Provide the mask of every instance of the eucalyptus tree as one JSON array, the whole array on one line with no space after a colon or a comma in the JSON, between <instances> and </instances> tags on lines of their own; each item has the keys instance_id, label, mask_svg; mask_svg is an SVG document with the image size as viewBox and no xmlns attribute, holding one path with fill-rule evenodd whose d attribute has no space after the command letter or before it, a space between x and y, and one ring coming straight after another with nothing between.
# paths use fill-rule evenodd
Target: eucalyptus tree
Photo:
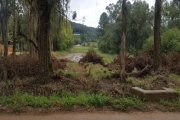
<instances>
[{"instance_id":1,"label":"eucalyptus tree","mask_svg":"<svg viewBox=\"0 0 180 120\"><path fill-rule=\"evenodd\" d=\"M127 20L127 11L126 4L126 0L123 0L122 7L122 35L121 44L120 49L121 47L120 54L121 58L120 56L121 60L120 58L121 67L121 71L120 73L121 79L124 83L125 81L125 77L126 73L125 68L125 50L126 38L126 34Z\"/></svg>"},{"instance_id":2,"label":"eucalyptus tree","mask_svg":"<svg viewBox=\"0 0 180 120\"><path fill-rule=\"evenodd\" d=\"M169 28L171 28L175 27L179 29L180 31L180 13L179 15L180 11L180 1L178 0L171 0L169 3L167 0L163 0L162 11L162 15L164 19L163 20L165 21L163 21L165 25Z\"/></svg>"},{"instance_id":3,"label":"eucalyptus tree","mask_svg":"<svg viewBox=\"0 0 180 120\"><path fill-rule=\"evenodd\" d=\"M7 56L8 54L8 35L7 33L8 29L7 31L8 20L10 16L12 11L11 12L11 7L12 1L10 0L0 0L0 19L1 27L2 37L2 41L4 45L4 56Z\"/></svg>"},{"instance_id":4,"label":"eucalyptus tree","mask_svg":"<svg viewBox=\"0 0 180 120\"><path fill-rule=\"evenodd\" d=\"M161 9L162 1L160 0L156 0L155 5L155 12L154 27L154 70L158 70L161 66L161 38L160 34L161 20Z\"/></svg>"}]
</instances>

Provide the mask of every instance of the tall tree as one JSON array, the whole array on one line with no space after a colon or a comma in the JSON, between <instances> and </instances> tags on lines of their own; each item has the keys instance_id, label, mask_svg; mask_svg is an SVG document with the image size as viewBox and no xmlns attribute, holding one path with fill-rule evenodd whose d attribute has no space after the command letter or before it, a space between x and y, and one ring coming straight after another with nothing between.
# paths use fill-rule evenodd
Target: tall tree
<instances>
[{"instance_id":1,"label":"tall tree","mask_svg":"<svg viewBox=\"0 0 180 120\"><path fill-rule=\"evenodd\" d=\"M16 0L13 0L13 8L14 10L12 14L13 16L13 49L12 54L15 55L16 51Z\"/></svg>"},{"instance_id":2,"label":"tall tree","mask_svg":"<svg viewBox=\"0 0 180 120\"><path fill-rule=\"evenodd\" d=\"M127 21L126 14L126 0L123 0L122 7L122 33L121 48L120 52L121 60L121 70L120 74L121 78L121 81L125 82L125 73L126 75L125 68L125 47L126 33L126 26L127 24L126 19Z\"/></svg>"},{"instance_id":3,"label":"tall tree","mask_svg":"<svg viewBox=\"0 0 180 120\"><path fill-rule=\"evenodd\" d=\"M161 0L156 0L155 7L155 12L154 27L154 70L158 70L161 66L161 38L160 34L161 18L161 4L162 4Z\"/></svg>"},{"instance_id":4,"label":"tall tree","mask_svg":"<svg viewBox=\"0 0 180 120\"><path fill-rule=\"evenodd\" d=\"M39 54L40 66L42 71L41 71L44 75L44 77L48 79L49 78L52 71L52 68L50 60L50 46L49 35L50 21L51 11L53 6L55 2L55 0L37 0L36 3L37 10L38 14L38 40Z\"/></svg>"},{"instance_id":5,"label":"tall tree","mask_svg":"<svg viewBox=\"0 0 180 120\"><path fill-rule=\"evenodd\" d=\"M8 0L0 0L0 19L1 25L2 39L4 46L4 56L7 56L8 54L8 39L7 34L8 36L7 32L7 28L8 20L10 16L10 1Z\"/></svg>"}]
</instances>

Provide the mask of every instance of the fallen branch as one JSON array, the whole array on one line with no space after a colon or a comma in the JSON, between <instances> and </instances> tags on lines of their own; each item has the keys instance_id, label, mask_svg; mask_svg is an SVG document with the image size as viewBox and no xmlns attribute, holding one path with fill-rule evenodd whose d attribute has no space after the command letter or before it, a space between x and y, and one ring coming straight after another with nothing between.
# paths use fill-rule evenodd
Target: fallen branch
<instances>
[{"instance_id":1,"label":"fallen branch","mask_svg":"<svg viewBox=\"0 0 180 120\"><path fill-rule=\"evenodd\" d=\"M149 68L153 67L151 66L153 65L147 65L145 68L140 71L136 72L126 73L127 77L128 76L140 77L147 74L150 70Z\"/></svg>"}]
</instances>

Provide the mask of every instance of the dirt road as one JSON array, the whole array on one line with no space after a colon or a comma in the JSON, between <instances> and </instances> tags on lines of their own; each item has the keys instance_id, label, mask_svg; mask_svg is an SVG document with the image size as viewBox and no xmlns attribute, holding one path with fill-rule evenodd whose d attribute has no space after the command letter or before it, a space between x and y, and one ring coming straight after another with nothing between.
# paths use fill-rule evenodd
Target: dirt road
<instances>
[{"instance_id":1,"label":"dirt road","mask_svg":"<svg viewBox=\"0 0 180 120\"><path fill-rule=\"evenodd\" d=\"M146 113L136 112L134 113L64 113L48 115L13 115L0 115L0 120L180 120L180 113L164 113L160 112Z\"/></svg>"}]
</instances>

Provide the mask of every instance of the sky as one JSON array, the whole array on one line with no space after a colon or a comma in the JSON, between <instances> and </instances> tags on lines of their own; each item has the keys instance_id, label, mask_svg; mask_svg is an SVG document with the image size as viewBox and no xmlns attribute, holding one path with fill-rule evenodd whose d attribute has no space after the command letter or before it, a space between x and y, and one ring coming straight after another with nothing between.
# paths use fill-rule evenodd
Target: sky
<instances>
[{"instance_id":1,"label":"sky","mask_svg":"<svg viewBox=\"0 0 180 120\"><path fill-rule=\"evenodd\" d=\"M77 13L77 17L75 21L72 22L75 22L80 23L85 25L88 26L93 27L97 27L98 25L99 20L100 16L103 12L106 12L105 8L111 3L117 4L115 3L119 0L70 0L70 11L71 11L76 11ZM153 6L155 4L155 0L143 0L146 1L151 6ZM70 17L71 15L72 17L71 12L70 12L69 15ZM84 21L83 18L83 17L85 17ZM130 0L131 2L133 1L131 0Z\"/></svg>"}]
</instances>

